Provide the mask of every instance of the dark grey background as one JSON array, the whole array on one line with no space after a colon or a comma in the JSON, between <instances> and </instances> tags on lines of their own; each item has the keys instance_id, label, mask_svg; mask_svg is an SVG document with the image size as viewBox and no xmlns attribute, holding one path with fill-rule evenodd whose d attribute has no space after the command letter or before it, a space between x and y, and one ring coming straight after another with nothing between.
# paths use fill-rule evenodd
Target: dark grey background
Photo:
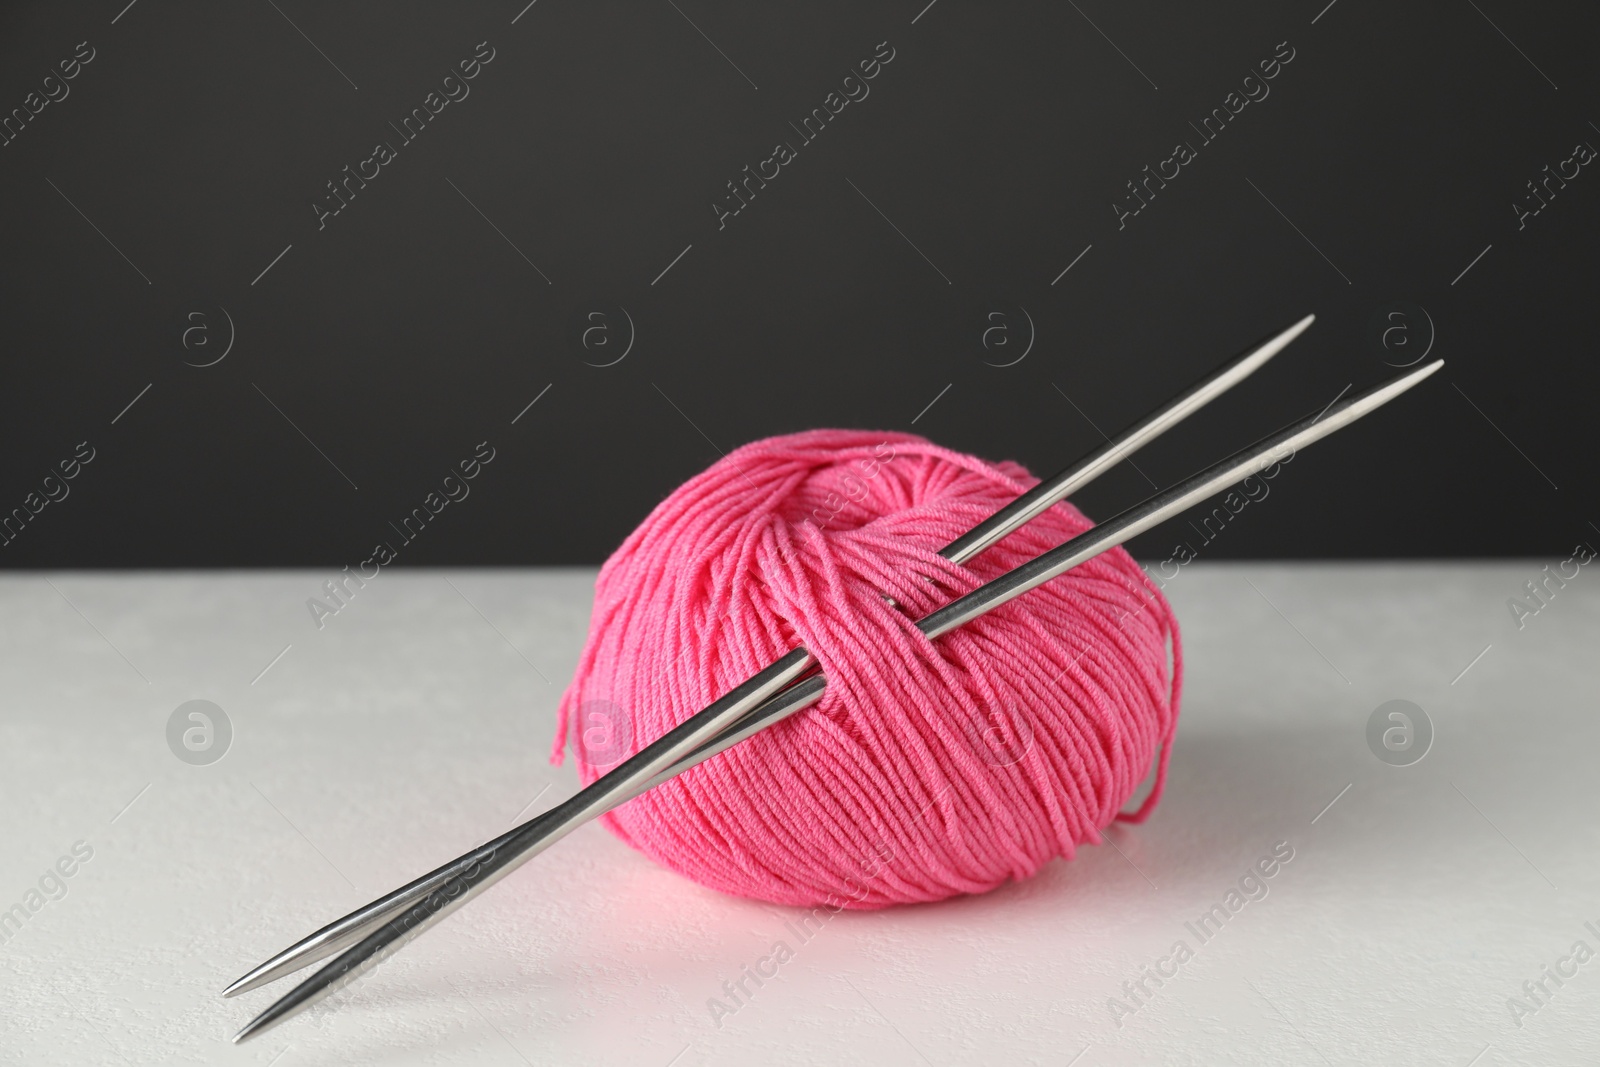
<instances>
[{"instance_id":1,"label":"dark grey background","mask_svg":"<svg viewBox=\"0 0 1600 1067\"><path fill-rule=\"evenodd\" d=\"M1319 325L1250 382L1079 498L1101 517L1272 429L1393 372L1431 343L1448 367L1404 401L1303 455L1201 555L1231 557L1554 555L1596 537L1592 315L1600 168L1588 167L1520 230L1512 204L1581 140L1600 147L1593 8L1500 0L1020 4L963 1L757 5L694 0L344 4L112 2L7 5L0 17L0 111L15 107L85 39L97 56L0 154L0 328L4 341L0 514L22 505L50 467L87 439L97 458L0 553L9 567L354 564L484 439L498 458L402 555L402 564L596 563L673 487L740 442L829 424L915 430L949 446L1054 470L1257 338L1315 310ZM469 89L320 232L311 205L346 164L354 165L481 40L496 52ZM896 58L745 211L720 230L710 204L884 40ZM1155 165L1285 40L1295 58L1148 207L1119 230L1111 205L1146 164ZM634 321L635 346L616 366L587 366L578 340L588 310L622 307ZM981 344L991 310L1036 328L1026 359ZM1136 543L1146 559L1199 537L1179 521Z\"/></svg>"}]
</instances>

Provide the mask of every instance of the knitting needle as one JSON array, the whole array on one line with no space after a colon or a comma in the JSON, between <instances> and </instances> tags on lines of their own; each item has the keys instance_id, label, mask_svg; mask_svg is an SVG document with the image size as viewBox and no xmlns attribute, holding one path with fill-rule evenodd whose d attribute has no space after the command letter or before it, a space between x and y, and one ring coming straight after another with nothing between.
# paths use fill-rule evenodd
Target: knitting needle
<instances>
[{"instance_id":1,"label":"knitting needle","mask_svg":"<svg viewBox=\"0 0 1600 1067\"><path fill-rule=\"evenodd\" d=\"M824 676L814 674L773 700L774 710L763 709L730 732L733 716L725 710L719 723L715 704L683 723L566 802L514 833L504 849L483 848L467 855L468 865L422 901L374 932L266 1010L235 1036L236 1042L272 1027L357 979L437 921L445 917L578 826L658 783L660 774L689 754L695 763L817 701L827 685ZM1337 403L1270 436L932 612L916 625L933 640L1200 502L1264 470L1392 400L1438 370L1442 360L1407 373L1357 397ZM724 732L739 733L740 738L722 738Z\"/></svg>"},{"instance_id":2,"label":"knitting needle","mask_svg":"<svg viewBox=\"0 0 1600 1067\"><path fill-rule=\"evenodd\" d=\"M1316 318L1309 314L1162 406L1114 440L1023 494L941 550L940 554L958 564L965 562L1092 481L1258 369L1309 328ZM472 853L415 880L324 927L255 968L229 986L222 994L229 997L258 987L335 953L359 940L369 928L386 920L389 915L423 898L465 866ZM712 706L753 710L815 663L806 650L797 648ZM502 847L542 815L479 847L481 851Z\"/></svg>"},{"instance_id":3,"label":"knitting needle","mask_svg":"<svg viewBox=\"0 0 1600 1067\"><path fill-rule=\"evenodd\" d=\"M236 1042L274 1025L355 979L424 930L589 818L618 805L666 776L648 777L650 766L666 767L672 742L688 734L689 720L552 812L513 833L504 852L486 846L462 858L468 865L426 900L381 928L266 1011L236 1036ZM1293 425L1001 577L929 615L917 625L931 638L946 632L1258 472L1357 419L1410 388L1443 366L1440 360ZM827 681L815 674L783 694L736 730L741 738L719 738L704 751L695 751L691 762L697 762L811 704L820 697ZM694 718L709 717L715 705Z\"/></svg>"}]
</instances>

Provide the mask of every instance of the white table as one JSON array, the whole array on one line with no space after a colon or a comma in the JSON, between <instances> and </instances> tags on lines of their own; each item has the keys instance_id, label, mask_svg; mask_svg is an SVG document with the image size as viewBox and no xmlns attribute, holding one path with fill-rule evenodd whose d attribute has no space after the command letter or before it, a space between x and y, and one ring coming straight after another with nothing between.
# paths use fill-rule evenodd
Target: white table
<instances>
[{"instance_id":1,"label":"white table","mask_svg":"<svg viewBox=\"0 0 1600 1067\"><path fill-rule=\"evenodd\" d=\"M786 910L718 896L657 867L596 828L584 829L386 964L336 1011L297 1019L240 1048L227 1038L287 984L222 1001L216 991L270 952L574 790L574 772L546 765L554 708L585 635L592 571L386 571L318 631L305 605L331 572L10 575L0 580L5 695L0 724L0 909L21 905L26 919L0 948L0 1061L31 1064L677 1064L1442 1064L1568 1064L1600 1058L1600 959L1579 966L1568 950L1580 938L1599 953L1600 811L1596 660L1600 652L1600 568L1587 566L1519 630L1506 602L1553 559L1483 565L1189 565L1168 588L1185 628L1190 677L1167 798L1153 819L1027 881L978 898L834 918L737 1011L714 1025L707 1001L786 934ZM1368 715L1393 697L1421 705L1437 730L1431 751L1412 767L1380 763L1365 741ZM222 706L236 731L225 757L207 766L182 763L167 745L167 718L191 698ZM1295 855L1206 943L1187 928L1280 841ZM1193 956L1136 1001L1122 992L1182 938ZM1550 996L1515 1022L1507 1001L1542 977ZM1577 972L1557 987L1543 966Z\"/></svg>"}]
</instances>

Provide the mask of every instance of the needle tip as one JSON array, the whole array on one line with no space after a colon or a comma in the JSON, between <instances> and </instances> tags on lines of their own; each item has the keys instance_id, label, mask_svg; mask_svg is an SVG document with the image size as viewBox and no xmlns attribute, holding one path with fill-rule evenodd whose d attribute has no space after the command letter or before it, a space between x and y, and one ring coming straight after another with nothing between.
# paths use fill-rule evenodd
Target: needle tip
<instances>
[{"instance_id":1,"label":"needle tip","mask_svg":"<svg viewBox=\"0 0 1600 1067\"><path fill-rule=\"evenodd\" d=\"M1307 330L1315 320L1315 314L1308 314L1260 344L1253 355L1240 362L1247 368L1241 375L1249 373L1281 351Z\"/></svg>"},{"instance_id":2,"label":"needle tip","mask_svg":"<svg viewBox=\"0 0 1600 1067\"><path fill-rule=\"evenodd\" d=\"M1297 321L1284 331L1286 337L1285 344L1297 338L1308 329L1315 321L1316 315L1312 313L1306 315Z\"/></svg>"},{"instance_id":3,"label":"needle tip","mask_svg":"<svg viewBox=\"0 0 1600 1067\"><path fill-rule=\"evenodd\" d=\"M286 1013L282 1011L277 1011L278 1005L275 1005L254 1018L230 1039L233 1044L242 1044L266 1030L270 1029L286 1017Z\"/></svg>"},{"instance_id":4,"label":"needle tip","mask_svg":"<svg viewBox=\"0 0 1600 1067\"><path fill-rule=\"evenodd\" d=\"M259 968L237 979L225 988L221 993L222 998L231 998L255 988L260 983L256 980L260 972Z\"/></svg>"}]
</instances>

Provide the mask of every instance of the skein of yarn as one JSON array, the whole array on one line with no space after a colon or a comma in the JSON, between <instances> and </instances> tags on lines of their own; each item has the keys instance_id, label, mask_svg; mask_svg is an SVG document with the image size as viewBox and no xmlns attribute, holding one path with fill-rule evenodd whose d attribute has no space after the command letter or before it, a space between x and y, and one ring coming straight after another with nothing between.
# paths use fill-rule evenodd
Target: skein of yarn
<instances>
[{"instance_id":1,"label":"skein of yarn","mask_svg":"<svg viewBox=\"0 0 1600 1067\"><path fill-rule=\"evenodd\" d=\"M797 644L813 652L829 682L822 702L621 806L601 819L621 840L697 883L728 893L788 905L867 909L982 892L1031 875L1055 856L1069 858L1115 820L1142 821L1159 801L1178 712L1183 658L1176 620L1159 590L1122 548L1115 548L934 642L914 627L914 620L1093 525L1071 505L1060 503L963 566L942 558L937 550L1038 481L1015 462L990 463L903 433L817 430L748 443L684 484L655 508L600 569L588 641L562 702L551 762L560 762L569 740L585 785ZM1120 813L1155 763L1155 786L1135 812Z\"/></svg>"}]
</instances>

